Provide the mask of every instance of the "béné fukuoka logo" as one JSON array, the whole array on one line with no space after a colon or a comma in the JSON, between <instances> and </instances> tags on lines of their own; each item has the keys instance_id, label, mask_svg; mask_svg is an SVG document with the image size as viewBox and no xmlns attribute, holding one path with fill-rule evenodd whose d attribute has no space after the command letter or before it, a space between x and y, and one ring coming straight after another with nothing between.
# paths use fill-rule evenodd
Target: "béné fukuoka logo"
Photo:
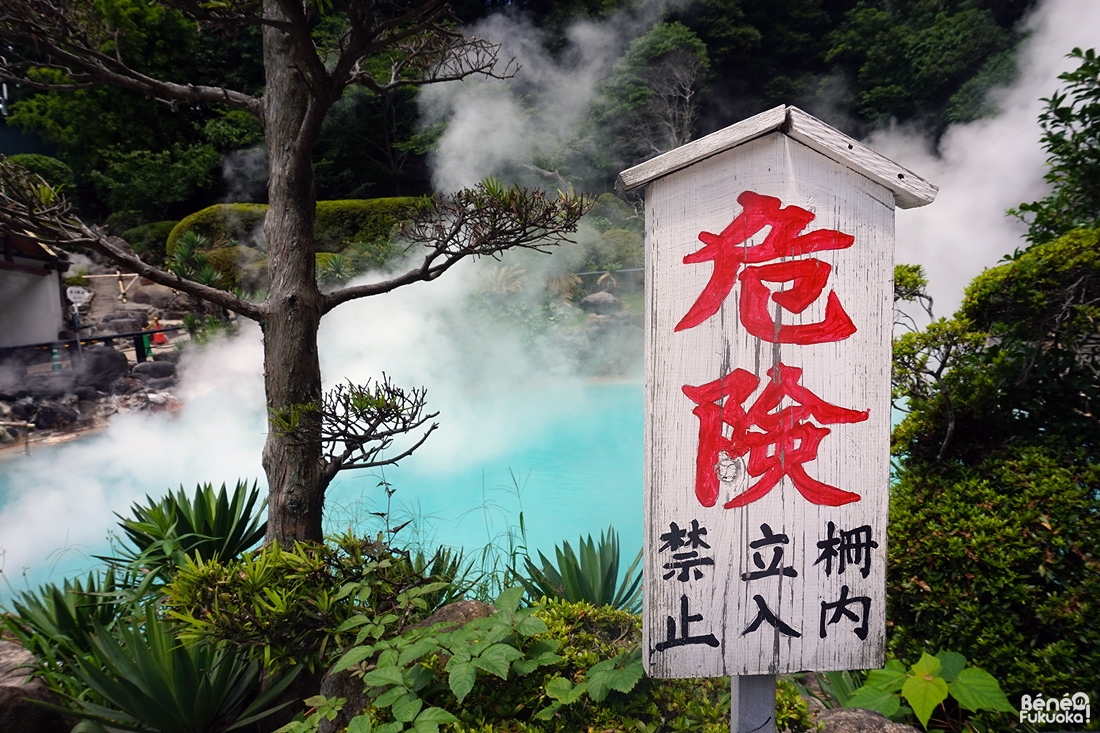
<instances>
[{"instance_id":1,"label":"b\u00e9n\u00e9 fukuoka logo","mask_svg":"<svg viewBox=\"0 0 1100 733\"><path fill-rule=\"evenodd\" d=\"M1020 721L1035 724L1088 724L1091 718L1090 701L1088 694L1081 692L1066 693L1061 697L1044 698L1041 693L1033 697L1027 694L1022 696L1020 706Z\"/></svg>"}]
</instances>

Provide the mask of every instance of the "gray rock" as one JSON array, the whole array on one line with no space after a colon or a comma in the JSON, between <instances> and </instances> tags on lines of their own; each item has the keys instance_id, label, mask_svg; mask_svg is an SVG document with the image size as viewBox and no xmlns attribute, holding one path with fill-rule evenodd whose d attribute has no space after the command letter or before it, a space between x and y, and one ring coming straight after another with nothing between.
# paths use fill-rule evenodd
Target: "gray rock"
<instances>
[{"instance_id":1,"label":"gray rock","mask_svg":"<svg viewBox=\"0 0 1100 733\"><path fill-rule=\"evenodd\" d=\"M622 302L616 297L610 293L606 292L598 292L587 296L578 303L579 308L588 313L593 313L599 315L607 315L620 312L623 307Z\"/></svg>"},{"instance_id":2,"label":"gray rock","mask_svg":"<svg viewBox=\"0 0 1100 733\"><path fill-rule=\"evenodd\" d=\"M20 645L10 641L0 640L0 686L23 686L35 662L35 658L33 654Z\"/></svg>"},{"instance_id":3,"label":"gray rock","mask_svg":"<svg viewBox=\"0 0 1100 733\"><path fill-rule=\"evenodd\" d=\"M171 377L175 375L175 364L168 361L147 361L145 362L136 364L131 370L131 375L136 376L140 376L152 379L158 379L167 377Z\"/></svg>"},{"instance_id":4,"label":"gray rock","mask_svg":"<svg viewBox=\"0 0 1100 733\"><path fill-rule=\"evenodd\" d=\"M58 430L70 427L78 420L79 414L76 409L62 404L50 402L39 403L33 419L36 430Z\"/></svg>"},{"instance_id":5,"label":"gray rock","mask_svg":"<svg viewBox=\"0 0 1100 733\"><path fill-rule=\"evenodd\" d=\"M26 392L33 400L57 400L72 392L76 389L78 375L69 369L64 371L50 372L33 376L28 379L26 385Z\"/></svg>"},{"instance_id":6,"label":"gray rock","mask_svg":"<svg viewBox=\"0 0 1100 733\"><path fill-rule=\"evenodd\" d=\"M74 389L74 393L77 398L82 401L95 401L100 399L105 395L92 387L84 386L79 386Z\"/></svg>"},{"instance_id":7,"label":"gray rock","mask_svg":"<svg viewBox=\"0 0 1100 733\"><path fill-rule=\"evenodd\" d=\"M149 283L151 284L144 284L133 292L131 299L134 303L148 304L160 309L169 308L176 298L175 293L169 288L165 286Z\"/></svg>"},{"instance_id":8,"label":"gray rock","mask_svg":"<svg viewBox=\"0 0 1100 733\"><path fill-rule=\"evenodd\" d=\"M460 626L476 619L492 616L495 610L491 605L475 600L463 600L449 604L438 609L426 619L412 626L411 628L425 628L436 624L445 623L451 624L445 630Z\"/></svg>"},{"instance_id":9,"label":"gray rock","mask_svg":"<svg viewBox=\"0 0 1100 733\"><path fill-rule=\"evenodd\" d=\"M13 420L18 421L28 421L33 416L35 409L35 403L31 397L24 397L11 404L11 412Z\"/></svg>"},{"instance_id":10,"label":"gray rock","mask_svg":"<svg viewBox=\"0 0 1100 733\"><path fill-rule=\"evenodd\" d=\"M121 380L114 385L114 394L129 395L147 391L148 388L142 380L130 377Z\"/></svg>"},{"instance_id":11,"label":"gray rock","mask_svg":"<svg viewBox=\"0 0 1100 733\"><path fill-rule=\"evenodd\" d=\"M0 690L0 729L5 733L68 733L72 726L60 713L31 702L31 700L39 700L56 704L57 700L46 690L34 688L3 686Z\"/></svg>"},{"instance_id":12,"label":"gray rock","mask_svg":"<svg viewBox=\"0 0 1100 733\"><path fill-rule=\"evenodd\" d=\"M181 351L167 351L165 352L159 352L152 355L152 360L159 362L163 361L177 364L179 360Z\"/></svg>"},{"instance_id":13,"label":"gray rock","mask_svg":"<svg viewBox=\"0 0 1100 733\"><path fill-rule=\"evenodd\" d=\"M146 389L158 391L167 391L176 386L177 382L176 377L167 377L163 378L157 378L146 380Z\"/></svg>"},{"instance_id":14,"label":"gray rock","mask_svg":"<svg viewBox=\"0 0 1100 733\"><path fill-rule=\"evenodd\" d=\"M100 344L95 344L84 349L83 361L77 373L77 385L92 387L102 392L109 392L113 383L126 376L129 371L129 363L125 355L108 346Z\"/></svg>"},{"instance_id":15,"label":"gray rock","mask_svg":"<svg viewBox=\"0 0 1100 733\"><path fill-rule=\"evenodd\" d=\"M893 722L878 712L857 708L839 708L823 711L818 716L818 720L824 724L824 733L920 733L916 728L902 724Z\"/></svg>"}]
</instances>

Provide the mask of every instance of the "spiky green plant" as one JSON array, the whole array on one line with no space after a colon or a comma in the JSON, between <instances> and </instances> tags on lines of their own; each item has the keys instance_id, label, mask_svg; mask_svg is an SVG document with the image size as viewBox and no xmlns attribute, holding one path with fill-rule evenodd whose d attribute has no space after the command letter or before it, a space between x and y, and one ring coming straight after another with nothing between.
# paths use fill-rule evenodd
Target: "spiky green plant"
<instances>
[{"instance_id":1,"label":"spiky green plant","mask_svg":"<svg viewBox=\"0 0 1100 733\"><path fill-rule=\"evenodd\" d=\"M141 625L121 626L110 632L97 623L90 639L93 646L94 662L80 658L73 661L73 674L105 701L101 704L67 696L72 707L65 712L96 723L108 730L117 729L155 733L220 733L241 728L271 714L287 704L275 706L274 702L296 675L299 667L277 679L264 690L260 691L261 663L242 659L227 645L200 644L185 646L179 644L172 627L158 617L150 604Z\"/></svg>"},{"instance_id":2,"label":"spiky green plant","mask_svg":"<svg viewBox=\"0 0 1100 733\"><path fill-rule=\"evenodd\" d=\"M246 481L238 481L230 496L224 483L216 493L212 484L199 485L190 498L183 489L156 501L146 495L146 504L133 503L130 517L119 516L120 526L133 548L124 548L120 556L106 559L110 563L138 569L145 574L145 585L164 581L169 573L183 564L185 557L207 560L231 560L257 544L266 532L266 521L261 516L266 504L254 482L250 488Z\"/></svg>"},{"instance_id":3,"label":"spiky green plant","mask_svg":"<svg viewBox=\"0 0 1100 733\"><path fill-rule=\"evenodd\" d=\"M638 570L643 555L640 551L619 582L620 550L618 535L612 526L605 532L601 531L598 541L594 541L591 534L578 540L579 552L575 552L569 542L563 542L561 548L555 546L556 565L538 551L539 566L528 555L523 558L523 571L513 567L511 571L523 585L531 599L536 600L541 597L558 598L571 602L584 601L596 606L610 606L639 613L641 605L641 574Z\"/></svg>"}]
</instances>

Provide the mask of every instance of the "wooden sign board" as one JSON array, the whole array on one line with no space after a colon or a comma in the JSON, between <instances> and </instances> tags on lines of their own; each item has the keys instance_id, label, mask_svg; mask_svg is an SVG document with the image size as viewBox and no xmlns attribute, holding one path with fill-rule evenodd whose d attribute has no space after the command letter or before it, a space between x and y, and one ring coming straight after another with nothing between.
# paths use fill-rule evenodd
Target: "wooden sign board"
<instances>
[{"instance_id":1,"label":"wooden sign board","mask_svg":"<svg viewBox=\"0 0 1100 733\"><path fill-rule=\"evenodd\" d=\"M691 677L879 667L883 664L889 456L894 207L930 203L936 188L794 107L779 107L622 173L619 188L646 186L645 549L644 645L647 671L653 677Z\"/></svg>"}]
</instances>

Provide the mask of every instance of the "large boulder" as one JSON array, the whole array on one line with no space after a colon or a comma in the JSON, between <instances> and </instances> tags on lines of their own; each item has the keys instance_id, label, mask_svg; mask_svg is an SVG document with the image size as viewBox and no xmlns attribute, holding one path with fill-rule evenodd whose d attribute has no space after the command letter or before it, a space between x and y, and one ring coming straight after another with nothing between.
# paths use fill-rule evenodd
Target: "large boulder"
<instances>
[{"instance_id":1,"label":"large boulder","mask_svg":"<svg viewBox=\"0 0 1100 733\"><path fill-rule=\"evenodd\" d=\"M26 392L32 399L40 401L45 400L57 400L62 398L66 395L74 392L77 382L77 376L73 371L65 370L54 372L48 372L30 377L26 383Z\"/></svg>"},{"instance_id":2,"label":"large boulder","mask_svg":"<svg viewBox=\"0 0 1100 733\"><path fill-rule=\"evenodd\" d=\"M824 711L818 714L818 721L824 724L823 733L921 733L917 729L907 725L893 722L878 712L857 708L838 708Z\"/></svg>"},{"instance_id":3,"label":"large boulder","mask_svg":"<svg viewBox=\"0 0 1100 733\"><path fill-rule=\"evenodd\" d=\"M62 430L70 427L80 418L77 410L67 405L51 402L39 403L33 420L36 430Z\"/></svg>"},{"instance_id":4,"label":"large boulder","mask_svg":"<svg viewBox=\"0 0 1100 733\"><path fill-rule=\"evenodd\" d=\"M76 385L92 387L102 392L109 392L112 385L118 380L126 377L129 371L129 363L125 355L108 346L101 344L95 344L84 349L82 363L77 372Z\"/></svg>"},{"instance_id":5,"label":"large boulder","mask_svg":"<svg viewBox=\"0 0 1100 733\"><path fill-rule=\"evenodd\" d=\"M72 726L71 722L67 723L61 714L31 702L37 700L53 703L58 702L40 679L28 680L31 665L35 662L33 655L21 646L12 642L0 640L0 730L4 733L67 733Z\"/></svg>"},{"instance_id":6,"label":"large boulder","mask_svg":"<svg viewBox=\"0 0 1100 733\"><path fill-rule=\"evenodd\" d=\"M578 304L581 310L591 314L602 315L608 315L618 313L622 311L623 307L622 301L610 293L603 291L591 294L582 299Z\"/></svg>"},{"instance_id":7,"label":"large boulder","mask_svg":"<svg viewBox=\"0 0 1100 733\"><path fill-rule=\"evenodd\" d=\"M169 361L147 361L135 365L131 370L131 375L143 379L159 379L175 376L175 364Z\"/></svg>"}]
</instances>

